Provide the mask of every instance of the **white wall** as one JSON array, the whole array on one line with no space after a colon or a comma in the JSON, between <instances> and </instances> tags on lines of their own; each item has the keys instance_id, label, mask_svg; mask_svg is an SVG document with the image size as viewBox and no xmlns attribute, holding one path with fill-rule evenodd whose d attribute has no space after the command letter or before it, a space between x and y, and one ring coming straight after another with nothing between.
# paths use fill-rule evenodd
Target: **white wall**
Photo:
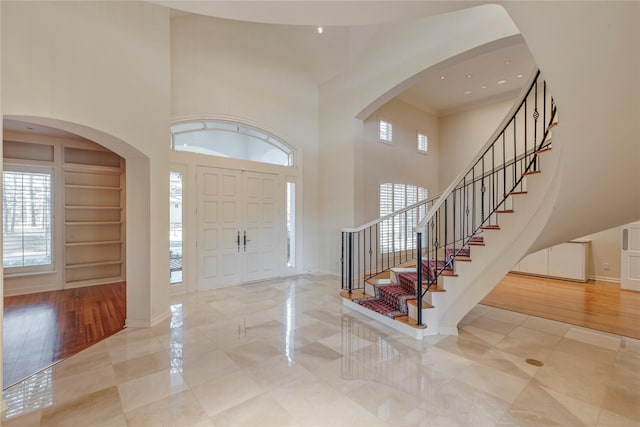
<instances>
[{"instance_id":1,"label":"white wall","mask_svg":"<svg viewBox=\"0 0 640 427\"><path fill-rule=\"evenodd\" d=\"M621 277L621 238L621 233L622 227L620 226L583 237L585 239L591 240L590 249L590 254L588 262L588 274L591 279L619 282ZM605 264L609 265L609 269L605 269Z\"/></svg>"},{"instance_id":2,"label":"white wall","mask_svg":"<svg viewBox=\"0 0 640 427\"><path fill-rule=\"evenodd\" d=\"M486 143L515 102L515 97L468 110L444 116L439 119L440 134L439 179L442 187L446 188L452 181L469 163L477 153L480 148Z\"/></svg>"},{"instance_id":3,"label":"white wall","mask_svg":"<svg viewBox=\"0 0 640 427\"><path fill-rule=\"evenodd\" d=\"M185 120L191 118L226 118L246 123L274 134L296 149L296 168L292 169L292 174L303 172L298 184L302 210L298 218L302 231L298 245L303 248L302 272L317 270L318 178L318 97L317 84L285 41L296 34L296 28L239 22L194 15L184 15L171 19L172 85L172 112L174 120Z\"/></svg>"},{"instance_id":4,"label":"white wall","mask_svg":"<svg viewBox=\"0 0 640 427\"><path fill-rule=\"evenodd\" d=\"M439 131L437 118L398 99L394 98L373 113L364 123L365 131L364 161L365 165L363 169L365 190L363 217L357 220L362 224L379 217L379 192L380 184L387 183L409 184L426 188L430 196L436 194L439 190L438 172L439 164ZM380 118L392 123L393 129L393 144L381 143L378 139L378 122ZM417 132L428 135L428 153L424 154L417 151Z\"/></svg>"},{"instance_id":5,"label":"white wall","mask_svg":"<svg viewBox=\"0 0 640 427\"><path fill-rule=\"evenodd\" d=\"M147 326L170 314L168 304L168 242L167 238L168 208L169 122L170 86L169 9L142 2L2 2L2 93L3 113L6 117L43 124L77 134L102 145L124 157L127 162L127 324L131 326Z\"/></svg>"}]
</instances>

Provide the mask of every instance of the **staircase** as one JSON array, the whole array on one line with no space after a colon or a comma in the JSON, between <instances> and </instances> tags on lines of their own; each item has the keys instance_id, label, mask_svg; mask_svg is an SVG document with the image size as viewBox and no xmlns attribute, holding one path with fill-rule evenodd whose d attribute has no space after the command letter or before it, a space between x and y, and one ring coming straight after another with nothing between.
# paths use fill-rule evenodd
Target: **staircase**
<instances>
[{"instance_id":1,"label":"staircase","mask_svg":"<svg viewBox=\"0 0 640 427\"><path fill-rule=\"evenodd\" d=\"M406 209L422 209L423 215L410 217L405 210L358 228L343 230L342 293L344 305L416 338L436 334L457 334L457 324L468 311L479 302L527 251L551 215L561 174L559 148L552 148L552 128L557 124L556 108L540 73L536 71L521 94L520 99L493 135L468 166L437 199L431 199ZM410 242L406 241L390 254L382 252L376 237L385 222L393 224L395 215L421 219L415 222L415 234Z\"/></svg>"}]
</instances>

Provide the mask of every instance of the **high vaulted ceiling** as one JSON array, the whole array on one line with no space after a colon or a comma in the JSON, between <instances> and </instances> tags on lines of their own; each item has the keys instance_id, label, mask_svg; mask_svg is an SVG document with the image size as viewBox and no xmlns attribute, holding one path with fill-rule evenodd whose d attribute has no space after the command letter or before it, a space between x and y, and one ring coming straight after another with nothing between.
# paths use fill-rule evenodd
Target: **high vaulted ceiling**
<instances>
[{"instance_id":1,"label":"high vaulted ceiling","mask_svg":"<svg viewBox=\"0 0 640 427\"><path fill-rule=\"evenodd\" d=\"M403 21L414 20L425 16L449 12L482 4L481 2L419 1L216 1L152 0L152 2L181 10L173 16L183 15L189 12L221 18L256 23L281 24L283 34L287 34L288 45L317 82L321 83L334 76L345 64L344 57L339 54L345 42L351 43L351 58L357 57L357 47L366 45L369 37L383 26L402 25ZM449 61L441 67L426 71L415 85L398 96L401 100L432 114L444 115L481 104L515 96L536 65L522 37L518 37L504 44L498 44L489 51L481 49L475 57ZM324 34L318 34L315 28L319 25L325 26Z\"/></svg>"}]
</instances>

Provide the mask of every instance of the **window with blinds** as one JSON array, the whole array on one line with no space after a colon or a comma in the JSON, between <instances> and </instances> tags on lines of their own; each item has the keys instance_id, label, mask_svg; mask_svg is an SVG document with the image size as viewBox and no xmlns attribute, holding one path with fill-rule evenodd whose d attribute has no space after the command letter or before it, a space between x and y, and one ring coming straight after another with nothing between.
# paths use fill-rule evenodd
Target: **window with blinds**
<instances>
[{"instance_id":1,"label":"window with blinds","mask_svg":"<svg viewBox=\"0 0 640 427\"><path fill-rule=\"evenodd\" d=\"M379 120L379 140L384 142L388 142L388 143L392 142L393 135L392 134L392 125L391 123L384 120Z\"/></svg>"},{"instance_id":2,"label":"window with blinds","mask_svg":"<svg viewBox=\"0 0 640 427\"><path fill-rule=\"evenodd\" d=\"M32 172L4 170L3 175L3 264L4 268L30 267L35 270L52 264L52 198L51 189L52 174L48 172Z\"/></svg>"},{"instance_id":3,"label":"window with blinds","mask_svg":"<svg viewBox=\"0 0 640 427\"><path fill-rule=\"evenodd\" d=\"M384 253L411 250L416 247L415 234L413 230L417 223L426 213L426 207L422 205L383 221L379 227L381 252ZM380 217L384 217L421 201L426 200L428 196L425 188L412 185L385 183L380 185Z\"/></svg>"},{"instance_id":4,"label":"window with blinds","mask_svg":"<svg viewBox=\"0 0 640 427\"><path fill-rule=\"evenodd\" d=\"M417 139L417 150L420 152L426 153L428 150L428 138L425 134L419 133L418 132Z\"/></svg>"}]
</instances>

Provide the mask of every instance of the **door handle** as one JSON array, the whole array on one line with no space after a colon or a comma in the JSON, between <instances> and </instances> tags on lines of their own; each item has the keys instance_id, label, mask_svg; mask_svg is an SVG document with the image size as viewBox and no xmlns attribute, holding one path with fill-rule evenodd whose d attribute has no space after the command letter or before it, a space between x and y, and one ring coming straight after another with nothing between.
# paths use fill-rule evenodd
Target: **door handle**
<instances>
[{"instance_id":1,"label":"door handle","mask_svg":"<svg viewBox=\"0 0 640 427\"><path fill-rule=\"evenodd\" d=\"M245 230L244 232L244 250L246 253L246 249L247 243L251 241L252 240L247 239L247 234Z\"/></svg>"},{"instance_id":2,"label":"door handle","mask_svg":"<svg viewBox=\"0 0 640 427\"><path fill-rule=\"evenodd\" d=\"M240 251L240 233L238 229L237 234L237 249L239 253Z\"/></svg>"}]
</instances>

